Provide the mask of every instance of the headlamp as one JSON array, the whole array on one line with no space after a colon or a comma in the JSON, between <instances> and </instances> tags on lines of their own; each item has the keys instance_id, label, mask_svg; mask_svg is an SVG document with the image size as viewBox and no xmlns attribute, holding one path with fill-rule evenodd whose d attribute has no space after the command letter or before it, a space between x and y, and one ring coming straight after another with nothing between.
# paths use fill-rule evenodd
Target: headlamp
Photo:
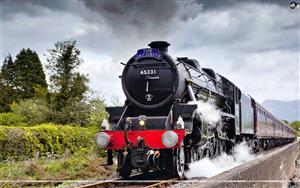
<instances>
[{"instance_id":1,"label":"headlamp","mask_svg":"<svg viewBox=\"0 0 300 188\"><path fill-rule=\"evenodd\" d=\"M139 123L140 126L144 126L145 125L145 121L144 120L140 120Z\"/></svg>"},{"instance_id":2,"label":"headlamp","mask_svg":"<svg viewBox=\"0 0 300 188\"><path fill-rule=\"evenodd\" d=\"M96 134L95 139L96 145L100 148L106 148L110 141L110 138L108 134L104 132L100 132Z\"/></svg>"},{"instance_id":3,"label":"headlamp","mask_svg":"<svg viewBox=\"0 0 300 188\"><path fill-rule=\"evenodd\" d=\"M165 146L169 148L173 147L177 144L178 140L178 138L177 134L173 131L167 131L163 134L162 138L162 142Z\"/></svg>"},{"instance_id":4,"label":"headlamp","mask_svg":"<svg viewBox=\"0 0 300 188\"><path fill-rule=\"evenodd\" d=\"M140 115L138 119L138 122L140 126L144 128L146 124L146 116L144 115Z\"/></svg>"}]
</instances>

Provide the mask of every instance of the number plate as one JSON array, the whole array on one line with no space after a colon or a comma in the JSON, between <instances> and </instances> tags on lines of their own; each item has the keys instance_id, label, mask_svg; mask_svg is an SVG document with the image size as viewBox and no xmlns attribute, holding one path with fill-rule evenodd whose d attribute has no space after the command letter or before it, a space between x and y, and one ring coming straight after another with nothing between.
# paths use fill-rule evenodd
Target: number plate
<instances>
[{"instance_id":1,"label":"number plate","mask_svg":"<svg viewBox=\"0 0 300 188\"><path fill-rule=\"evenodd\" d=\"M153 75L158 74L158 70L156 69L144 69L140 71L140 75Z\"/></svg>"}]
</instances>

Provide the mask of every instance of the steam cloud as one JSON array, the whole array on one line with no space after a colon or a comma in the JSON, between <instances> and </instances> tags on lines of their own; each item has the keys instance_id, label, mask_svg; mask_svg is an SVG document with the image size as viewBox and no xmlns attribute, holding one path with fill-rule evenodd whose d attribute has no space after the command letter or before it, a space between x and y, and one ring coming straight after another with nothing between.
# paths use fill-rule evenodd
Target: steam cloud
<instances>
[{"instance_id":1,"label":"steam cloud","mask_svg":"<svg viewBox=\"0 0 300 188\"><path fill-rule=\"evenodd\" d=\"M209 100L205 102L201 101L193 102L189 102L189 104L197 104L197 111L201 113L203 117L210 125L215 125L219 120L220 122L221 118L220 112L217 108L213 101L211 100Z\"/></svg>"},{"instance_id":2,"label":"steam cloud","mask_svg":"<svg viewBox=\"0 0 300 188\"><path fill-rule=\"evenodd\" d=\"M250 147L244 142L241 143L234 147L234 152L232 155L228 155L224 153L217 157L213 159L205 158L201 160L194 163L190 164L189 169L191 169L187 172L187 176L190 180L190 178L200 178L198 177L204 178L202 177L208 178L214 176L239 165L249 161L253 160L256 156L250 153Z\"/></svg>"},{"instance_id":3,"label":"steam cloud","mask_svg":"<svg viewBox=\"0 0 300 188\"><path fill-rule=\"evenodd\" d=\"M187 173L187 177L190 178L203 177L208 178L235 167L243 163L253 160L256 157L250 153L251 149L247 144L243 142L234 147L232 156L225 153L222 154L213 159L207 157L201 160L194 163L190 164L189 169L190 169ZM222 119L221 118L220 112L217 108L213 101L209 100L205 102L200 101L194 102L189 103L196 103L198 107L197 106L197 111L201 113L204 119L212 126Z\"/></svg>"}]
</instances>

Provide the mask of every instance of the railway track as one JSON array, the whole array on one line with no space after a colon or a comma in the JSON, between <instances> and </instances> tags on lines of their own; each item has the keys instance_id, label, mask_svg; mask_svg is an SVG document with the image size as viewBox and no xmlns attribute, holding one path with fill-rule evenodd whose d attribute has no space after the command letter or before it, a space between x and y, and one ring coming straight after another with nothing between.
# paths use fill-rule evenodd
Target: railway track
<instances>
[{"instance_id":1,"label":"railway track","mask_svg":"<svg viewBox=\"0 0 300 188\"><path fill-rule=\"evenodd\" d=\"M129 178L129 180L118 179L112 180L107 180L96 182L91 183L89 184L78 186L78 188L100 188L123 187L137 187L152 188L156 188L165 187L178 183L178 178L175 178L169 175L156 172L152 172L145 176L141 174L134 175Z\"/></svg>"},{"instance_id":2,"label":"railway track","mask_svg":"<svg viewBox=\"0 0 300 188\"><path fill-rule=\"evenodd\" d=\"M163 180L137 180L139 181L130 180L124 181L126 180L116 180L104 181L91 184L84 185L79 187L80 188L108 188L115 187L113 188L122 187L136 187L153 188L157 188L166 187L172 185L176 183L178 179L176 178L171 178L173 179Z\"/></svg>"}]
</instances>

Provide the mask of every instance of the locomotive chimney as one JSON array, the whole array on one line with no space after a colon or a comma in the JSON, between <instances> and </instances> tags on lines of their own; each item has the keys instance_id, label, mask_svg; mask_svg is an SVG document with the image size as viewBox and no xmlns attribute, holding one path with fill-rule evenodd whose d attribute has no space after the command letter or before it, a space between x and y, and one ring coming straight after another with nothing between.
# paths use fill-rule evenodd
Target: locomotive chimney
<instances>
[{"instance_id":1,"label":"locomotive chimney","mask_svg":"<svg viewBox=\"0 0 300 188\"><path fill-rule=\"evenodd\" d=\"M155 48L157 49L162 53L167 53L168 51L168 46L170 46L170 44L168 42L164 41L154 41L149 44L147 45L151 47L151 48Z\"/></svg>"}]
</instances>

